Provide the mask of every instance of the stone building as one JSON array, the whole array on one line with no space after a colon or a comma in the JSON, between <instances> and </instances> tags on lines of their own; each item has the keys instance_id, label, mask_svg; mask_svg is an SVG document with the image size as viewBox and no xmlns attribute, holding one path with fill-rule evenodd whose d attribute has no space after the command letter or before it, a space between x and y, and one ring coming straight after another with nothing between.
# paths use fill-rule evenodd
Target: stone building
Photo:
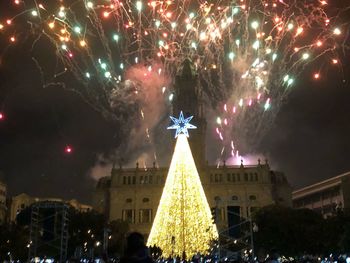
<instances>
[{"instance_id":1,"label":"stone building","mask_svg":"<svg viewBox=\"0 0 350 263\"><path fill-rule=\"evenodd\" d=\"M292 194L293 208L308 208L320 213L325 217L329 216L333 214L340 209L350 209L350 172L342 174L329 179L318 182L295 191Z\"/></svg>"},{"instance_id":2,"label":"stone building","mask_svg":"<svg viewBox=\"0 0 350 263\"><path fill-rule=\"evenodd\" d=\"M283 174L279 172L272 171L266 160L263 164L259 161L256 165L248 166L243 164L236 166L223 165L219 167L207 164L205 156L206 120L205 121L201 90L198 84L198 78L193 64L187 59L179 70L175 81L173 107L173 116L178 116L180 111L183 111L185 116L194 115L192 123L198 128L191 131L189 142L210 208L216 207L217 215L217 223L220 229L226 228L238 223L240 217L248 217L252 212L260 207L272 204L291 206L291 188ZM138 231L146 235L149 233L160 199L169 167L156 168L155 162L150 168L141 168L137 162L134 168L113 167L111 175L101 178L98 182L94 193L93 204L94 209L107 214L110 220L123 219L131 222L131 229Z\"/></svg>"},{"instance_id":3,"label":"stone building","mask_svg":"<svg viewBox=\"0 0 350 263\"><path fill-rule=\"evenodd\" d=\"M22 193L18 195L13 197L12 197L10 201L9 218L10 221L15 221L17 216L21 211L27 207L28 207L34 203L39 202L47 201L60 202L68 204L77 210L82 212L86 212L92 210L92 207L89 205L82 204L78 202L78 201L74 199L70 200L65 200L58 198L45 198L33 197L25 193Z\"/></svg>"},{"instance_id":4,"label":"stone building","mask_svg":"<svg viewBox=\"0 0 350 263\"><path fill-rule=\"evenodd\" d=\"M6 219L7 211L6 201L7 195L7 187L5 183L0 179L0 224L4 223Z\"/></svg>"}]
</instances>

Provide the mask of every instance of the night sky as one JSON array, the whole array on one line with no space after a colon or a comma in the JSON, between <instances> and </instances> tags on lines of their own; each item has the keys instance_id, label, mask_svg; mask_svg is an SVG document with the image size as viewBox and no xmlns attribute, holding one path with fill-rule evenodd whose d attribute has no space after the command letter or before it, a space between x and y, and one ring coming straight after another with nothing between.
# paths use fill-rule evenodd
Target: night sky
<instances>
[{"instance_id":1,"label":"night sky","mask_svg":"<svg viewBox=\"0 0 350 263\"><path fill-rule=\"evenodd\" d=\"M90 202L92 191L96 182L89 175L89 171L94 165L99 154L109 155L121 141L119 134L119 123L112 123L106 120L78 95L59 86L42 87L38 70L31 58L30 46L10 47L4 41L0 41L0 109L4 116L0 123L0 169L3 173L3 179L8 185L9 194L14 195L24 192L36 196L47 196L67 198L76 198L81 201ZM348 63L330 70L317 81L312 80L308 70L298 78L296 85L281 109L273 125L262 141L259 151L267 156L272 167L285 173L292 186L298 188L345 172L350 171L350 68ZM69 154L64 152L67 145L72 145L73 152ZM344 61L349 61L350 54L344 54ZM72 80L67 85L79 85Z\"/></svg>"}]
</instances>

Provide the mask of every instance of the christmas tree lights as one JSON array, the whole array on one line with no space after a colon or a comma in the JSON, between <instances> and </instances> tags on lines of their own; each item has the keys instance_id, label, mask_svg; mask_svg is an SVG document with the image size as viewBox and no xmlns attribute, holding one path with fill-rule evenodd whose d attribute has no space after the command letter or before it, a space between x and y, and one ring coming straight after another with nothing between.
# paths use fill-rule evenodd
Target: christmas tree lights
<instances>
[{"instance_id":1,"label":"christmas tree lights","mask_svg":"<svg viewBox=\"0 0 350 263\"><path fill-rule=\"evenodd\" d=\"M174 125L170 127L177 130L177 141L166 181L158 208L148 240L147 245L160 247L163 252L163 257L175 256L186 257L188 258L198 253L203 254L208 254L212 241L218 239L218 234L216 226L213 222L211 213L190 148L187 138L187 128L196 128L187 122L191 119L186 122L181 113L177 124L172 117Z\"/></svg>"}]
</instances>

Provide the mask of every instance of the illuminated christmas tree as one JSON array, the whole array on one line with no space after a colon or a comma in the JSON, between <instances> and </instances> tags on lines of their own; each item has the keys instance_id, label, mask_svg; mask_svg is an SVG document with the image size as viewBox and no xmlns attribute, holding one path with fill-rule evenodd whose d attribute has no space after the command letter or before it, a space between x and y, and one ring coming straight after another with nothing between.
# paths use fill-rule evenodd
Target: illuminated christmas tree
<instances>
[{"instance_id":1,"label":"illuminated christmas tree","mask_svg":"<svg viewBox=\"0 0 350 263\"><path fill-rule=\"evenodd\" d=\"M167 129L176 129L176 136L177 140L171 163L161 198L153 224L147 243L148 246L156 246L162 249L163 253L163 257L174 256L186 257L188 258L198 253L203 254L208 254L212 242L218 238L218 234L216 226L213 222L211 213L190 148L187 138L188 134L187 129L193 129L197 127L189 123L193 116L185 119L181 111L179 119L170 116L174 124Z\"/></svg>"}]
</instances>

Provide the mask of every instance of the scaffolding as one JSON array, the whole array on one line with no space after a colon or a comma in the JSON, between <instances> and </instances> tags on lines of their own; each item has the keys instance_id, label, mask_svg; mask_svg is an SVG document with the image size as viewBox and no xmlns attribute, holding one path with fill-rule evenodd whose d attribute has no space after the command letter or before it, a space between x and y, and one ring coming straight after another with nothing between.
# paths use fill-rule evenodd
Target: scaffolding
<instances>
[{"instance_id":1,"label":"scaffolding","mask_svg":"<svg viewBox=\"0 0 350 263\"><path fill-rule=\"evenodd\" d=\"M42 258L53 258L63 263L67 258L68 234L68 215L69 205L61 202L51 201L42 201L42 202L33 203L31 211L30 236L30 241L28 255L28 261L30 261L37 257Z\"/></svg>"},{"instance_id":2,"label":"scaffolding","mask_svg":"<svg viewBox=\"0 0 350 263\"><path fill-rule=\"evenodd\" d=\"M236 217L238 221L227 227L219 227L219 238L215 246L216 249L214 250L218 260L226 260L229 258L235 260L239 260L239 258L243 258L249 261L255 259L254 248L254 234L257 230L257 226L253 223L252 219L251 214L246 217L242 217L241 213L236 213L233 211L227 211L227 215ZM220 223L219 216L220 211L219 206L219 200L216 200L216 206L211 209L212 213L213 219L216 224Z\"/></svg>"},{"instance_id":3,"label":"scaffolding","mask_svg":"<svg viewBox=\"0 0 350 263\"><path fill-rule=\"evenodd\" d=\"M237 260L241 257L247 260L253 260L255 256L254 251L254 242L253 238L254 234L254 225L252 221L251 217L247 218L241 218L241 221L237 224L225 229L222 229L219 233L219 237L217 247L217 252L219 260L223 260L230 255L233 259ZM234 237L231 235L232 230L238 230L239 234Z\"/></svg>"}]
</instances>

